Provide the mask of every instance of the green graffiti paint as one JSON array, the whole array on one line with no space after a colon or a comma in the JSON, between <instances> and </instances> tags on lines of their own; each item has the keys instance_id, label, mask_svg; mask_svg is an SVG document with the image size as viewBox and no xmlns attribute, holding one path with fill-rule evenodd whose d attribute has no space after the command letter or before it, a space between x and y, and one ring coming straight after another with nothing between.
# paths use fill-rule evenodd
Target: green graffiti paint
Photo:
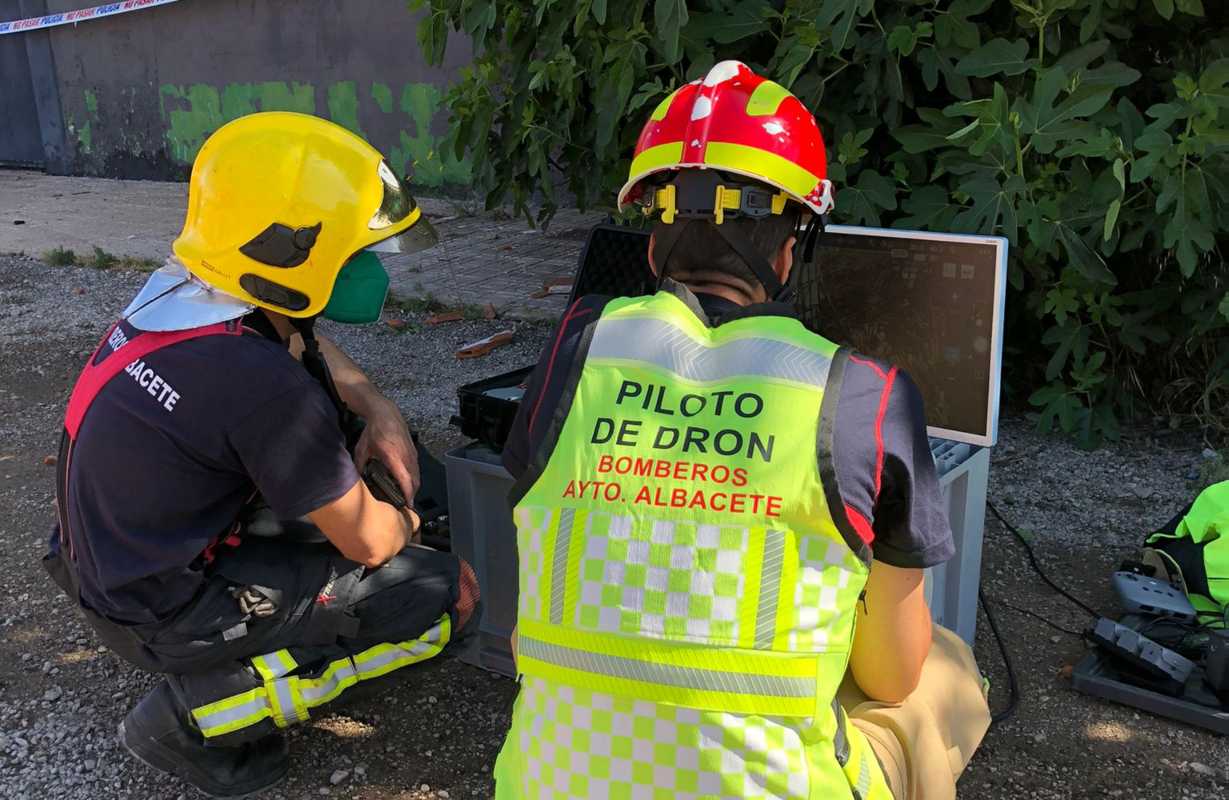
<instances>
[{"instance_id":1,"label":"green graffiti paint","mask_svg":"<svg viewBox=\"0 0 1229 800\"><path fill-rule=\"evenodd\" d=\"M87 88L84 92L84 104L87 116L86 120L76 127L76 132L80 153L87 155L91 154L93 149L92 134L92 121L97 118L98 110L98 103L97 96L94 91Z\"/></svg>"},{"instance_id":2,"label":"green graffiti paint","mask_svg":"<svg viewBox=\"0 0 1229 800\"><path fill-rule=\"evenodd\" d=\"M393 99L391 89L385 84L376 82L371 85L371 96L381 111L386 114L393 112Z\"/></svg>"},{"instance_id":3,"label":"green graffiti paint","mask_svg":"<svg viewBox=\"0 0 1229 800\"><path fill-rule=\"evenodd\" d=\"M329 86L327 102L330 119L360 136L366 138L358 120L358 100L356 86L353 81L334 82Z\"/></svg>"},{"instance_id":4,"label":"green graffiti paint","mask_svg":"<svg viewBox=\"0 0 1229 800\"><path fill-rule=\"evenodd\" d=\"M205 84L195 84L185 87L164 84L160 89L164 117L169 125L166 136L171 158L182 163L191 163L206 137L223 124L219 92L215 87ZM183 105L167 112L167 99L182 101Z\"/></svg>"},{"instance_id":5,"label":"green graffiti paint","mask_svg":"<svg viewBox=\"0 0 1229 800\"><path fill-rule=\"evenodd\" d=\"M220 88L206 84L179 85L169 84L161 86L159 96L167 146L172 159L183 164L191 163L205 139L225 122L258 111L282 110L317 114L316 89L311 83L260 82L229 84ZM415 184L436 188L446 183L465 184L471 180L471 166L468 160L459 160L450 152L440 153L440 138L432 133L432 124L440 110L442 95L438 87L425 83L403 84L398 103L394 102L395 94L387 84L375 82L370 85L370 97L376 108L385 115L403 115L407 118L396 127L397 143L385 150L389 163L398 174L409 174ZM327 112L331 120L368 139L360 122L360 99L355 81L338 81L329 85L326 92ZM87 98L86 105L96 111L98 101ZM368 105L368 122L372 124L371 111ZM88 128L79 137L89 138Z\"/></svg>"},{"instance_id":6,"label":"green graffiti paint","mask_svg":"<svg viewBox=\"0 0 1229 800\"><path fill-rule=\"evenodd\" d=\"M308 83L264 82L250 84L244 83L230 84L222 89L221 113L224 121L230 121L245 115L262 111L290 111L311 114L315 114L315 90L313 85Z\"/></svg>"},{"instance_id":7,"label":"green graffiti paint","mask_svg":"<svg viewBox=\"0 0 1229 800\"><path fill-rule=\"evenodd\" d=\"M468 161L460 161L451 153L438 152L439 140L431 131L431 125L440 107L441 93L437 87L424 83L412 83L404 86L401 97L401 109L409 118L413 128L413 136L404 129L399 133L400 147L394 147L393 151L404 165L402 171L410 175L414 183L437 188L445 183L468 183L471 175L471 167Z\"/></svg>"},{"instance_id":8,"label":"green graffiti paint","mask_svg":"<svg viewBox=\"0 0 1229 800\"><path fill-rule=\"evenodd\" d=\"M224 123L251 113L278 110L315 114L315 88L310 83L262 82L227 84L220 93L217 88L206 84L196 84L186 87L168 84L161 87L162 115L167 125L166 137L172 158L181 163L190 163L207 137ZM180 106L168 109L168 99Z\"/></svg>"}]
</instances>

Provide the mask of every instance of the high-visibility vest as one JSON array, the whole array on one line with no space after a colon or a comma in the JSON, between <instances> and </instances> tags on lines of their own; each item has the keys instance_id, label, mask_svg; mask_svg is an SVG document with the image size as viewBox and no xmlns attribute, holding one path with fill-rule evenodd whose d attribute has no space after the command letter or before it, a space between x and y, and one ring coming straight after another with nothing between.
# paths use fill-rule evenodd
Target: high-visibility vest
<instances>
[{"instance_id":1,"label":"high-visibility vest","mask_svg":"<svg viewBox=\"0 0 1229 800\"><path fill-rule=\"evenodd\" d=\"M845 357L837 347L785 316L748 317L710 328L697 313L694 296L663 291L651 297L614 299L593 326L578 376L572 377L514 510L519 546L518 667L523 683L496 770L497 798L891 798L880 768L862 733L848 723L834 698L849 661L857 603L867 579L869 550L847 521L835 485L831 446L836 394Z\"/></svg>"},{"instance_id":2,"label":"high-visibility vest","mask_svg":"<svg viewBox=\"0 0 1229 800\"><path fill-rule=\"evenodd\" d=\"M1222 481L1209 486L1201 492L1173 530L1156 533L1148 538L1147 545L1165 555L1168 567L1179 575L1191 602L1201 614L1203 623L1217 627L1225 627L1229 608L1229 481Z\"/></svg>"}]
</instances>

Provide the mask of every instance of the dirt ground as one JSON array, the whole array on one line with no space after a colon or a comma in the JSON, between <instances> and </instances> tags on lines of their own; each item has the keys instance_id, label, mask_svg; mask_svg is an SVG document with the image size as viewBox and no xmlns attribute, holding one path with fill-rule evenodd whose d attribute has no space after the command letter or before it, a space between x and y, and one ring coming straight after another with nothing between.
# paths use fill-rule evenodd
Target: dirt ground
<instances>
[{"instance_id":1,"label":"dirt ground","mask_svg":"<svg viewBox=\"0 0 1229 800\"><path fill-rule=\"evenodd\" d=\"M143 276L76 268L50 268L30 259L0 256L0 509L0 576L0 796L12 798L191 798L193 790L133 763L114 743L115 725L153 682L104 649L38 564L51 522L54 468L43 461L55 452L66 395L84 357ZM1017 714L990 732L959 785L964 800L1032 798L1224 798L1229 790L1229 742L1206 732L1074 693L1063 671L1087 652L1082 641L1000 604L1005 602L1077 632L1091 620L1043 585L1029 567L1022 549L991 518L986 527L983 582L1018 672L1022 697ZM293 765L289 781L265 796L283 800L328 797L366 799L490 797L490 769L501 742L515 688L513 682L446 659L417 668L386 691L368 693L292 732ZM1108 576L1150 527L1170 517L1192 493L1205 445L1196 435L1135 431L1121 442L1090 454L1034 432L1028 419L1008 418L994 454L990 496L1006 516L1028 532L1043 565L1055 579L1097 609L1117 614ZM436 328L421 326L412 314L401 333L385 326L336 331L336 337L403 408L436 449L461 441L447 423L459 384L529 363L548 334L544 328L520 324L517 344L476 362L458 362L450 356L457 345L507 326L506 322L467 322ZM1006 703L1006 681L1001 658L983 617L975 646L979 662L992 681L995 708Z\"/></svg>"}]
</instances>

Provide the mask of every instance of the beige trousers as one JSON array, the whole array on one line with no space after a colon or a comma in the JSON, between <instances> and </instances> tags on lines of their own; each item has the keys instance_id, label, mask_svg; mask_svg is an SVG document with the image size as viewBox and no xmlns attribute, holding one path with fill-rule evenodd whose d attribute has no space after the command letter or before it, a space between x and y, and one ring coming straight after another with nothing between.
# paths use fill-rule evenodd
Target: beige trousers
<instances>
[{"instance_id":1,"label":"beige trousers","mask_svg":"<svg viewBox=\"0 0 1229 800\"><path fill-rule=\"evenodd\" d=\"M936 625L933 634L933 643L916 690L901 704L892 704L868 700L848 674L837 696L851 722L864 734L881 763L895 800L955 800L956 782L989 726L990 714L981 676L970 648L951 631Z\"/></svg>"}]
</instances>

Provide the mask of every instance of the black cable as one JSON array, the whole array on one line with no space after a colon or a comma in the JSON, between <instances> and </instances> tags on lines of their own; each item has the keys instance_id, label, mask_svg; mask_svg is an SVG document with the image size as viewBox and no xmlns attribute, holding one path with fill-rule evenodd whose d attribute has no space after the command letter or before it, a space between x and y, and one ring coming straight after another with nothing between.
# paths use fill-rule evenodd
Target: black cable
<instances>
[{"instance_id":1,"label":"black cable","mask_svg":"<svg viewBox=\"0 0 1229 800\"><path fill-rule=\"evenodd\" d=\"M991 726L996 725L1012 716L1018 708L1020 697L1020 691L1013 664L995 618L988 605L983 591L979 588L979 603L985 616L1000 650L1007 675L1009 690L1009 699L1007 707L991 715Z\"/></svg>"},{"instance_id":2,"label":"black cable","mask_svg":"<svg viewBox=\"0 0 1229 800\"><path fill-rule=\"evenodd\" d=\"M1041 615L1023 608L1018 607L999 599L994 599L992 602L1015 612L1034 618L1048 626L1065 634L1083 639L1085 635L1083 632L1075 631L1060 625Z\"/></svg>"},{"instance_id":3,"label":"black cable","mask_svg":"<svg viewBox=\"0 0 1229 800\"><path fill-rule=\"evenodd\" d=\"M1074 604L1082 609L1096 619L1104 616L1082 601L1075 597L1055 583L1042 569L1038 562L1032 547L1018 529L1004 518L993 504L988 501L987 506L992 513L1007 530L1012 533L1025 549L1032 567L1048 586Z\"/></svg>"}]
</instances>

